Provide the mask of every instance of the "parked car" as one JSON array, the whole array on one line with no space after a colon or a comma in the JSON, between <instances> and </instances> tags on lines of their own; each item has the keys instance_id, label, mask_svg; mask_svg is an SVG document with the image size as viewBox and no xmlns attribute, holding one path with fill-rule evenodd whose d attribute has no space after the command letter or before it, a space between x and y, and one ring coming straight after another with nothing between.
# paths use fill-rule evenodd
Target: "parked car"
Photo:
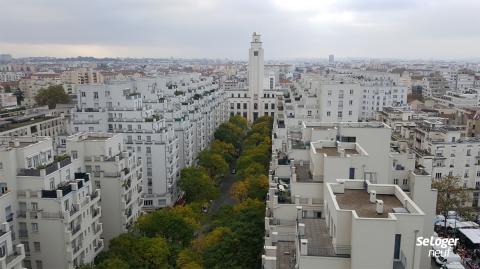
<instances>
[{"instance_id":1,"label":"parked car","mask_svg":"<svg viewBox=\"0 0 480 269\"><path fill-rule=\"evenodd\" d=\"M461 262L461 257L458 255L452 252L450 252L448 256L445 256L441 255L435 258L435 262L439 265L447 265L454 262Z\"/></svg>"},{"instance_id":2,"label":"parked car","mask_svg":"<svg viewBox=\"0 0 480 269\"><path fill-rule=\"evenodd\" d=\"M441 268L444 269L465 269L465 267L459 262L453 262L442 266Z\"/></svg>"}]
</instances>

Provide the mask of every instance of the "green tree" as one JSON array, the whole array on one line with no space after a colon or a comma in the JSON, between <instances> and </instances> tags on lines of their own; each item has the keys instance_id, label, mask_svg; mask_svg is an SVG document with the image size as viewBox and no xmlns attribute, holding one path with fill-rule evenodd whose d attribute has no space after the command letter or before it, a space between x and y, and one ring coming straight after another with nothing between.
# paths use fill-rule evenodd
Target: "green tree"
<instances>
[{"instance_id":1,"label":"green tree","mask_svg":"<svg viewBox=\"0 0 480 269\"><path fill-rule=\"evenodd\" d=\"M111 258L110 258L103 261L99 264L94 267L96 269L109 269L113 268L118 269L128 269L130 268L127 262L126 262L119 258L115 257Z\"/></svg>"},{"instance_id":2,"label":"green tree","mask_svg":"<svg viewBox=\"0 0 480 269\"><path fill-rule=\"evenodd\" d=\"M210 148L211 152L221 155L228 163L230 163L234 160L235 154L235 147L233 144L224 142L219 140L214 140L212 143Z\"/></svg>"},{"instance_id":3,"label":"green tree","mask_svg":"<svg viewBox=\"0 0 480 269\"><path fill-rule=\"evenodd\" d=\"M233 124L243 130L246 130L248 126L248 124L247 120L243 117L239 115L235 115L231 117L230 116L229 122Z\"/></svg>"},{"instance_id":4,"label":"green tree","mask_svg":"<svg viewBox=\"0 0 480 269\"><path fill-rule=\"evenodd\" d=\"M257 176L265 174L267 172L265 166L259 163L254 163L256 162L252 163L245 168L240 170L238 170L238 174L241 178L245 178L249 176Z\"/></svg>"},{"instance_id":5,"label":"green tree","mask_svg":"<svg viewBox=\"0 0 480 269\"><path fill-rule=\"evenodd\" d=\"M223 141L230 144L234 145L236 149L240 149L243 138L244 132L241 128L234 124L229 122L225 123L222 123L217 129L214 134L215 139Z\"/></svg>"},{"instance_id":6,"label":"green tree","mask_svg":"<svg viewBox=\"0 0 480 269\"><path fill-rule=\"evenodd\" d=\"M265 208L265 204L259 200L248 199L243 202L232 207L226 207L219 212L216 216L213 224L219 227L223 226L229 228L232 232L232 234L224 236L222 241L213 248L206 251L204 255L204 264L205 268L231 268L260 268L261 264L261 254L263 247L263 243Z\"/></svg>"},{"instance_id":7,"label":"green tree","mask_svg":"<svg viewBox=\"0 0 480 269\"><path fill-rule=\"evenodd\" d=\"M463 187L462 179L458 177L452 176L447 176L440 179L435 179L432 183L432 188L437 189L438 192L437 197L437 214L441 214L446 218L448 214L448 211L456 211L461 215L467 218L471 216L471 209L466 205L470 200L469 192L465 189ZM446 220L445 225L446 227Z\"/></svg>"},{"instance_id":8,"label":"green tree","mask_svg":"<svg viewBox=\"0 0 480 269\"><path fill-rule=\"evenodd\" d=\"M100 263L100 266L106 262L106 266L110 263L118 263L118 261L108 261L113 258L120 258L123 262L127 263L129 268L143 268L147 269L166 268L170 268L168 264L168 260L170 253L169 247L166 240L161 237L147 238L149 237L138 236L131 233L125 233L111 240L110 245L109 254L111 258L105 260ZM103 267L106 268L117 268L115 267Z\"/></svg>"},{"instance_id":9,"label":"green tree","mask_svg":"<svg viewBox=\"0 0 480 269\"><path fill-rule=\"evenodd\" d=\"M65 93L65 91L62 85L55 85L53 86L49 86L48 88L44 89L40 89L38 93L35 97L35 100L38 105L48 105L49 109L53 109L55 108L57 104L65 104L70 102L71 100L69 95Z\"/></svg>"},{"instance_id":10,"label":"green tree","mask_svg":"<svg viewBox=\"0 0 480 269\"><path fill-rule=\"evenodd\" d=\"M183 190L185 193L186 202L189 203L197 201L203 201L203 202L215 199L219 193L218 189L215 187L214 182L209 176L204 169L195 167L189 167L181 170L181 175L178 184L181 190Z\"/></svg>"},{"instance_id":11,"label":"green tree","mask_svg":"<svg viewBox=\"0 0 480 269\"><path fill-rule=\"evenodd\" d=\"M191 219L185 217L174 209L168 208L160 209L149 214L140 216L137 221L136 225L136 229L141 234L151 238L159 236L165 238L175 247L186 247L194 237L194 232L197 227L191 223Z\"/></svg>"},{"instance_id":12,"label":"green tree","mask_svg":"<svg viewBox=\"0 0 480 269\"><path fill-rule=\"evenodd\" d=\"M265 196L268 191L269 184L268 177L264 175L261 175L257 176L250 176L243 180L248 183L247 184L247 196L250 198L255 199L264 200Z\"/></svg>"},{"instance_id":13,"label":"green tree","mask_svg":"<svg viewBox=\"0 0 480 269\"><path fill-rule=\"evenodd\" d=\"M209 150L205 150L201 152L200 153L198 157L198 164L204 168L205 168L209 175L211 177L215 180L217 180L223 176L227 173L228 173L228 168L229 168L228 164L222 156L213 152Z\"/></svg>"}]
</instances>

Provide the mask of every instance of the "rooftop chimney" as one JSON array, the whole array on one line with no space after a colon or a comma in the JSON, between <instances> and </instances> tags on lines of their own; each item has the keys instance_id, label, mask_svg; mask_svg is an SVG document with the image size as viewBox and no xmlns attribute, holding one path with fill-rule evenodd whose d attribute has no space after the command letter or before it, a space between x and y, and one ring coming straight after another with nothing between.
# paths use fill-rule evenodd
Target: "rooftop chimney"
<instances>
[{"instance_id":1,"label":"rooftop chimney","mask_svg":"<svg viewBox=\"0 0 480 269\"><path fill-rule=\"evenodd\" d=\"M300 242L300 249L301 255L305 256L308 255L308 240L306 239L301 239Z\"/></svg>"},{"instance_id":2,"label":"rooftop chimney","mask_svg":"<svg viewBox=\"0 0 480 269\"><path fill-rule=\"evenodd\" d=\"M370 202L372 203L376 203L376 192L377 191L373 190L371 191L370 192Z\"/></svg>"},{"instance_id":3,"label":"rooftop chimney","mask_svg":"<svg viewBox=\"0 0 480 269\"><path fill-rule=\"evenodd\" d=\"M376 210L377 214L383 214L384 212L384 207L383 200L377 200L376 203Z\"/></svg>"}]
</instances>

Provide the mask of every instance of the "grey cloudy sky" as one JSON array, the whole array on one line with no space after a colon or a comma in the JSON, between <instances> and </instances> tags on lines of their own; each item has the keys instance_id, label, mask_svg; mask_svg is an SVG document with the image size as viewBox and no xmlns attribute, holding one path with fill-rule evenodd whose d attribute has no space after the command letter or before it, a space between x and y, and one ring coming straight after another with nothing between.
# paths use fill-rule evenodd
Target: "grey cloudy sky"
<instances>
[{"instance_id":1,"label":"grey cloudy sky","mask_svg":"<svg viewBox=\"0 0 480 269\"><path fill-rule=\"evenodd\" d=\"M262 34L266 58L272 59L305 58L324 58L333 53L338 57L443 58L467 58L480 56L480 0L196 0L0 0L0 53L11 53L16 57L35 56L156 57L182 57L246 59L251 34L254 30Z\"/></svg>"}]
</instances>

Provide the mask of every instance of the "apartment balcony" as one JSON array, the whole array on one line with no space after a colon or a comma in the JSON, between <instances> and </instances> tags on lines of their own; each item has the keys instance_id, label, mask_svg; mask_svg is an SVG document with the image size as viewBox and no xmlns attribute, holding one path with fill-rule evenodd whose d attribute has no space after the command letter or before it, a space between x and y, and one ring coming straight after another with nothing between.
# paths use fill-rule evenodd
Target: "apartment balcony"
<instances>
[{"instance_id":1,"label":"apartment balcony","mask_svg":"<svg viewBox=\"0 0 480 269\"><path fill-rule=\"evenodd\" d=\"M12 222L14 218L14 213L8 213L10 214L6 214L6 221L8 222Z\"/></svg>"},{"instance_id":2,"label":"apartment balcony","mask_svg":"<svg viewBox=\"0 0 480 269\"><path fill-rule=\"evenodd\" d=\"M81 224L78 224L72 228L71 231L72 236L76 235L81 229Z\"/></svg>"},{"instance_id":3,"label":"apartment balcony","mask_svg":"<svg viewBox=\"0 0 480 269\"><path fill-rule=\"evenodd\" d=\"M95 254L96 254L103 250L104 246L103 241L103 239L99 239L99 241L98 239L94 249L95 250Z\"/></svg>"},{"instance_id":4,"label":"apartment balcony","mask_svg":"<svg viewBox=\"0 0 480 269\"><path fill-rule=\"evenodd\" d=\"M78 212L80 211L80 205L78 204L72 204L72 206L70 208L69 213L70 217L74 215Z\"/></svg>"},{"instance_id":5,"label":"apartment balcony","mask_svg":"<svg viewBox=\"0 0 480 269\"><path fill-rule=\"evenodd\" d=\"M4 269L23 268L21 264L25 257L25 252L23 243L15 246L13 251L9 253L6 253L6 255L2 257L0 257L0 269Z\"/></svg>"},{"instance_id":6,"label":"apartment balcony","mask_svg":"<svg viewBox=\"0 0 480 269\"><path fill-rule=\"evenodd\" d=\"M95 225L93 230L95 235L99 234L98 235L103 231L103 227L102 223L99 223Z\"/></svg>"},{"instance_id":7,"label":"apartment balcony","mask_svg":"<svg viewBox=\"0 0 480 269\"><path fill-rule=\"evenodd\" d=\"M332 241L332 237L330 236L324 219L303 219L298 221L297 226L297 245L301 256L312 256L327 257L350 258L351 250L351 245L334 245Z\"/></svg>"},{"instance_id":8,"label":"apartment balcony","mask_svg":"<svg viewBox=\"0 0 480 269\"><path fill-rule=\"evenodd\" d=\"M73 247L73 253L74 255L80 251L83 247L82 244L79 244Z\"/></svg>"},{"instance_id":9,"label":"apartment balcony","mask_svg":"<svg viewBox=\"0 0 480 269\"><path fill-rule=\"evenodd\" d=\"M131 208L127 208L129 209L126 209L125 214L126 218L128 219L132 216L133 212Z\"/></svg>"},{"instance_id":10,"label":"apartment balcony","mask_svg":"<svg viewBox=\"0 0 480 269\"><path fill-rule=\"evenodd\" d=\"M90 196L92 201L95 200L98 196L99 198L100 193L98 189L92 192L91 196Z\"/></svg>"}]
</instances>

